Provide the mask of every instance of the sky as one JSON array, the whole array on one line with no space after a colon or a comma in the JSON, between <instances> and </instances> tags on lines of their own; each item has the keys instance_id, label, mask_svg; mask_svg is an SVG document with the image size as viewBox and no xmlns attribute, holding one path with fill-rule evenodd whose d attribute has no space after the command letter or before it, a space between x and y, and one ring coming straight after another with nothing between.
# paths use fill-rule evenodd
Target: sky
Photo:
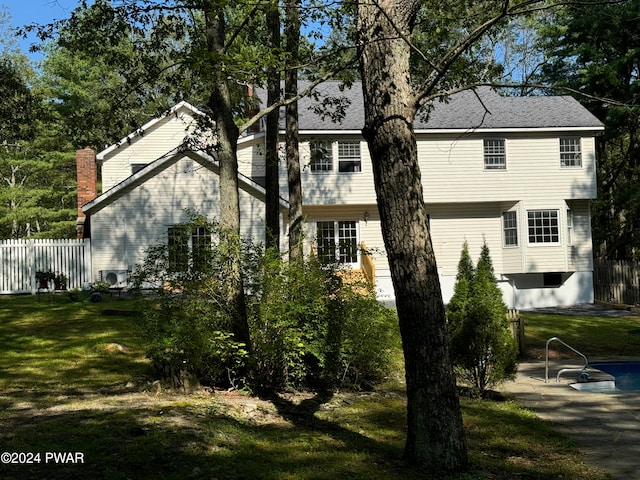
<instances>
[{"instance_id":1,"label":"sky","mask_svg":"<svg viewBox=\"0 0 640 480\"><path fill-rule=\"evenodd\" d=\"M78 4L78 0L0 0L0 6L6 6L11 19L12 26L19 27L30 23L46 24L55 20L69 17L72 11ZM29 55L32 59L37 60L41 56L28 53L31 44L37 42L35 35L28 38L19 40L19 44L23 53Z\"/></svg>"}]
</instances>

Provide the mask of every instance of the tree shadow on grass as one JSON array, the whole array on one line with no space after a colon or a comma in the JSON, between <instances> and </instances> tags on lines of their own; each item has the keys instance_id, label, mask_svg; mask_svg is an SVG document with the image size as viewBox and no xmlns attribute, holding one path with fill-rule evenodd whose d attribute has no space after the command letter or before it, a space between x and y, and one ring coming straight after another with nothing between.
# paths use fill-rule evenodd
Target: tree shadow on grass
<instances>
[{"instance_id":1,"label":"tree shadow on grass","mask_svg":"<svg viewBox=\"0 0 640 480\"><path fill-rule=\"evenodd\" d=\"M3 426L0 436L3 451L40 453L39 463L0 465L0 477L4 479L48 479L52 480L78 478L107 479L142 479L152 478L175 479L271 479L298 478L303 479L352 478L393 479L420 478L419 472L403 467L398 460L401 452L396 441L379 441L343 422L317 418L316 413L331 396L319 396L296 403L281 397L273 397L274 415L266 422L238 415L216 403L216 395L194 404L188 397L167 396L140 406L116 405L117 396L111 397L103 406L74 404L72 412L53 405L34 414L34 409L15 410L0 415ZM55 464L46 452L80 452L83 463ZM376 411L367 421L388 421L389 413L385 415Z\"/></svg>"}]
</instances>

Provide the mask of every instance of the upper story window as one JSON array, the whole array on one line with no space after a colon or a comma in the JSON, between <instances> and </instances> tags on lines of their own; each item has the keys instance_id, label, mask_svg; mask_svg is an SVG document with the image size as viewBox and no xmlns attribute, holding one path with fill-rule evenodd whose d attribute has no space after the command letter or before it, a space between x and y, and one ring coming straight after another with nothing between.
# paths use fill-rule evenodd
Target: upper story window
<instances>
[{"instance_id":1,"label":"upper story window","mask_svg":"<svg viewBox=\"0 0 640 480\"><path fill-rule=\"evenodd\" d=\"M503 221L504 243L505 246L518 246L517 215L515 211L508 211L502 213Z\"/></svg>"},{"instance_id":2,"label":"upper story window","mask_svg":"<svg viewBox=\"0 0 640 480\"><path fill-rule=\"evenodd\" d=\"M320 140L312 140L310 143L310 170L313 172L331 172L335 171L334 158L337 158L338 172L361 172L361 148L360 141L342 141L332 142Z\"/></svg>"},{"instance_id":3,"label":"upper story window","mask_svg":"<svg viewBox=\"0 0 640 480\"><path fill-rule=\"evenodd\" d=\"M559 139L560 153L560 163L561 167L582 167L581 140L579 137L563 137Z\"/></svg>"},{"instance_id":4,"label":"upper story window","mask_svg":"<svg viewBox=\"0 0 640 480\"><path fill-rule=\"evenodd\" d=\"M310 167L312 172L329 172L333 171L333 166L332 143L327 141L310 141Z\"/></svg>"},{"instance_id":5,"label":"upper story window","mask_svg":"<svg viewBox=\"0 0 640 480\"><path fill-rule=\"evenodd\" d=\"M559 243L559 227L558 210L536 210L534 211L528 211L528 235L529 243Z\"/></svg>"},{"instance_id":6,"label":"upper story window","mask_svg":"<svg viewBox=\"0 0 640 480\"><path fill-rule=\"evenodd\" d=\"M484 139L484 166L485 170L493 170L506 169L506 156L505 139Z\"/></svg>"},{"instance_id":7,"label":"upper story window","mask_svg":"<svg viewBox=\"0 0 640 480\"><path fill-rule=\"evenodd\" d=\"M360 141L338 141L338 150L339 172L361 172L361 156Z\"/></svg>"},{"instance_id":8,"label":"upper story window","mask_svg":"<svg viewBox=\"0 0 640 480\"><path fill-rule=\"evenodd\" d=\"M316 222L318 259L323 263L358 264L358 242L357 221L320 221Z\"/></svg>"}]
</instances>

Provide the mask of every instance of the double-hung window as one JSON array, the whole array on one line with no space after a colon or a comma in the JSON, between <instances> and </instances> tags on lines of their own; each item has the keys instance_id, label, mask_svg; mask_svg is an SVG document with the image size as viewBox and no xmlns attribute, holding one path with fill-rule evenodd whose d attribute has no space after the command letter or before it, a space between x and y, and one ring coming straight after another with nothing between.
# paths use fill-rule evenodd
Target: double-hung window
<instances>
[{"instance_id":1,"label":"double-hung window","mask_svg":"<svg viewBox=\"0 0 640 480\"><path fill-rule=\"evenodd\" d=\"M567 209L566 213L567 217L566 219L567 227L567 245L573 245L573 217L572 210L568 209Z\"/></svg>"},{"instance_id":2,"label":"double-hung window","mask_svg":"<svg viewBox=\"0 0 640 480\"><path fill-rule=\"evenodd\" d=\"M325 264L336 263L357 265L358 261L358 234L356 221L318 221L316 225L317 236L316 237L318 258L320 262Z\"/></svg>"},{"instance_id":3,"label":"double-hung window","mask_svg":"<svg viewBox=\"0 0 640 480\"><path fill-rule=\"evenodd\" d=\"M329 172L333 171L333 164L332 143L327 141L310 141L310 168L312 172Z\"/></svg>"},{"instance_id":4,"label":"double-hung window","mask_svg":"<svg viewBox=\"0 0 640 480\"><path fill-rule=\"evenodd\" d=\"M504 241L504 246L517 246L518 244L517 214L515 211L507 211L502 214L503 223Z\"/></svg>"},{"instance_id":5,"label":"double-hung window","mask_svg":"<svg viewBox=\"0 0 640 480\"><path fill-rule=\"evenodd\" d=\"M506 156L505 139L484 139L484 170L502 170L506 169Z\"/></svg>"},{"instance_id":6,"label":"double-hung window","mask_svg":"<svg viewBox=\"0 0 640 480\"><path fill-rule=\"evenodd\" d=\"M174 272L179 271L186 271L192 268L198 270L202 270L210 259L211 245L212 238L210 230L204 226L198 226L191 228L184 226L168 227L168 262L169 270Z\"/></svg>"},{"instance_id":7,"label":"double-hung window","mask_svg":"<svg viewBox=\"0 0 640 480\"><path fill-rule=\"evenodd\" d=\"M361 172L361 150L359 141L338 141L338 154L339 172Z\"/></svg>"},{"instance_id":8,"label":"double-hung window","mask_svg":"<svg viewBox=\"0 0 640 480\"><path fill-rule=\"evenodd\" d=\"M559 139L560 157L560 163L561 167L582 167L581 142L580 137L562 137Z\"/></svg>"},{"instance_id":9,"label":"double-hung window","mask_svg":"<svg viewBox=\"0 0 640 480\"><path fill-rule=\"evenodd\" d=\"M312 140L310 143L310 168L311 172L334 172L336 167L334 158L337 158L337 171L342 173L347 172L361 172L361 141L342 141L332 142L324 140Z\"/></svg>"},{"instance_id":10,"label":"double-hung window","mask_svg":"<svg viewBox=\"0 0 640 480\"><path fill-rule=\"evenodd\" d=\"M559 219L558 210L536 210L534 211L528 211L528 238L530 244L534 244L559 243Z\"/></svg>"}]
</instances>

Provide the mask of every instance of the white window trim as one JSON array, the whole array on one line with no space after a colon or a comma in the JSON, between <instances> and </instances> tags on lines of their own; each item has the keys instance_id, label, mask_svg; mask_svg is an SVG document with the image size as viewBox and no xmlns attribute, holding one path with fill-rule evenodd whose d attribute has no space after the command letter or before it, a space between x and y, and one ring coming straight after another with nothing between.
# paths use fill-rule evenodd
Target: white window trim
<instances>
[{"instance_id":1,"label":"white window trim","mask_svg":"<svg viewBox=\"0 0 640 480\"><path fill-rule=\"evenodd\" d=\"M526 211L526 231L527 245L534 247L557 246L562 244L563 237L561 233L562 229L561 214L559 209L551 208L542 208L538 209L531 209ZM556 225L558 239L557 241L543 242L545 241L539 242L531 241L531 236L529 232L529 214L536 212L555 212L555 216L557 221L557 227Z\"/></svg>"},{"instance_id":2,"label":"white window trim","mask_svg":"<svg viewBox=\"0 0 640 480\"><path fill-rule=\"evenodd\" d=\"M567 231L566 241L568 246L574 246L574 233L575 235L574 226L574 220L573 213L571 209L566 209L566 233Z\"/></svg>"},{"instance_id":3,"label":"white window trim","mask_svg":"<svg viewBox=\"0 0 640 480\"><path fill-rule=\"evenodd\" d=\"M354 269L360 269L361 263L360 237L361 239L359 220L351 218L345 219L335 219L317 218L312 223L316 237L315 242L316 253L319 257L317 233L317 227L319 222L333 222L334 226L335 237L334 239L336 243L336 254L337 264ZM340 235L339 222L355 222L356 238L356 262L351 262L343 263L339 261L339 245Z\"/></svg>"},{"instance_id":4,"label":"white window trim","mask_svg":"<svg viewBox=\"0 0 640 480\"><path fill-rule=\"evenodd\" d=\"M308 141L309 149L309 170L313 175L332 174L358 174L362 172L363 159L362 154L363 150L362 141L355 139L345 139L341 140L329 139L321 139L315 138ZM360 153L359 159L359 170L340 172L340 165L341 159L339 155L339 144L349 143L358 144ZM330 144L331 165L331 169L323 170L314 170L312 166L311 155L312 149L311 144L315 142ZM353 161L346 158L345 161ZM353 157L354 162L356 157Z\"/></svg>"},{"instance_id":5,"label":"white window trim","mask_svg":"<svg viewBox=\"0 0 640 480\"><path fill-rule=\"evenodd\" d=\"M503 248L518 248L520 245L518 218L518 213L514 210L511 210L502 212L501 219L502 226ZM505 222L505 214L513 214L515 222L515 226L511 227L506 227ZM515 236L516 244L507 244L507 230L515 230Z\"/></svg>"},{"instance_id":6,"label":"white window trim","mask_svg":"<svg viewBox=\"0 0 640 480\"><path fill-rule=\"evenodd\" d=\"M482 145L483 170L489 172L503 172L507 170L508 166L508 153L507 142L505 138L491 137L486 137L488 138L483 138ZM502 142L504 149L504 166L494 167L487 166L486 161L487 157L485 149L486 149L486 142L490 141L498 141Z\"/></svg>"},{"instance_id":7,"label":"white window trim","mask_svg":"<svg viewBox=\"0 0 640 480\"><path fill-rule=\"evenodd\" d=\"M560 169L579 169L583 168L583 157L582 138L578 136L563 136L558 138L558 150ZM563 164L563 160L562 157L563 153L578 153L579 155L578 164L574 165L569 165ZM562 152L562 141L567 140L576 141L578 148L578 152Z\"/></svg>"}]
</instances>

